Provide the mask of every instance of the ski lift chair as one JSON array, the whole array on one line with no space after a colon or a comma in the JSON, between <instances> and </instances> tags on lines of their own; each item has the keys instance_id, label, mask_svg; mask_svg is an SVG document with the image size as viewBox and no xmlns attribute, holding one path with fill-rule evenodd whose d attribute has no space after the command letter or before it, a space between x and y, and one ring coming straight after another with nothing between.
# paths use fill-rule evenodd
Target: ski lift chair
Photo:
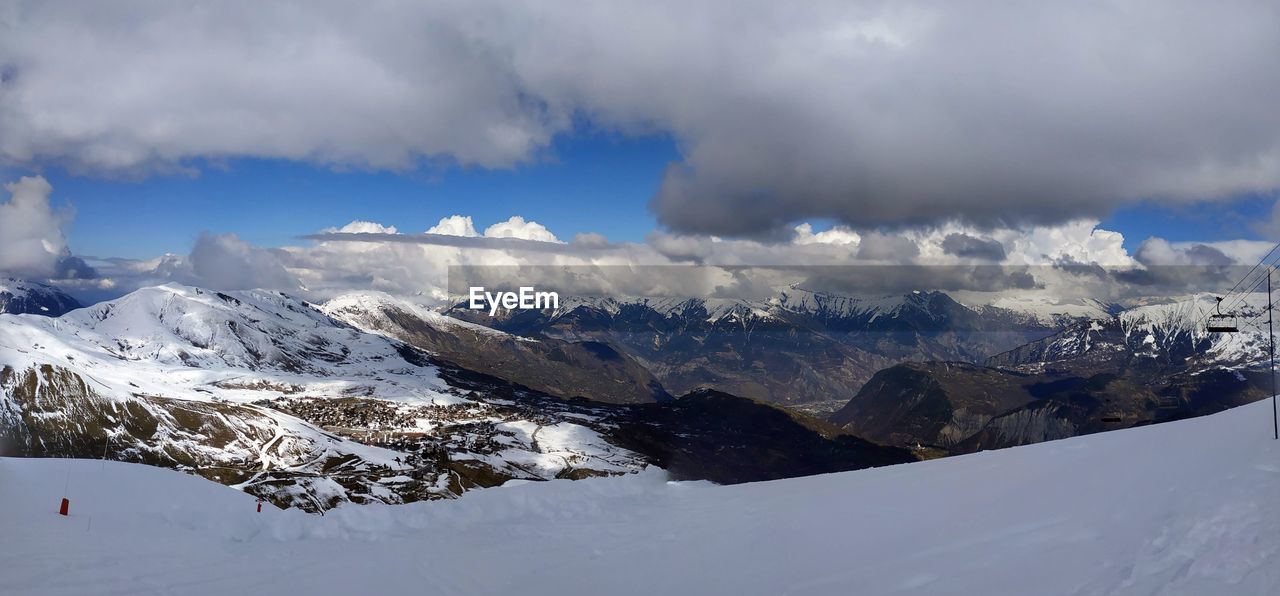
<instances>
[{"instance_id":1,"label":"ski lift chair","mask_svg":"<svg viewBox=\"0 0 1280 596\"><path fill-rule=\"evenodd\" d=\"M1232 314L1222 314L1220 309L1222 298L1218 296L1217 301L1217 313L1209 315L1206 327L1208 332L1221 333L1234 333L1239 331L1237 317Z\"/></svg>"}]
</instances>

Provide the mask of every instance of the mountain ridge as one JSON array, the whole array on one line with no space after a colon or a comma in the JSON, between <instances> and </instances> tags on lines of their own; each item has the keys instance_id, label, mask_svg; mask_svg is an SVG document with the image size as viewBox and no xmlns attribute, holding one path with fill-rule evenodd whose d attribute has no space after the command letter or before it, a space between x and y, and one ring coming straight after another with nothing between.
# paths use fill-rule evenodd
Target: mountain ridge
<instances>
[{"instance_id":1,"label":"mountain ridge","mask_svg":"<svg viewBox=\"0 0 1280 596\"><path fill-rule=\"evenodd\" d=\"M56 317L83 306L79 301L52 285L16 278L0 278L0 314L29 314Z\"/></svg>"}]
</instances>

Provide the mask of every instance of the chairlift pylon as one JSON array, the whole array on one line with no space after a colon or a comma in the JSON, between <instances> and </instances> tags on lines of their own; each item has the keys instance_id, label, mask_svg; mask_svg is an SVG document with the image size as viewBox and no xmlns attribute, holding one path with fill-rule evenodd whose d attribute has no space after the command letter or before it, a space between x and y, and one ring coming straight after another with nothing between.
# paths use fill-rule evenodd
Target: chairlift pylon
<instances>
[{"instance_id":1,"label":"chairlift pylon","mask_svg":"<svg viewBox=\"0 0 1280 596\"><path fill-rule=\"evenodd\" d=\"M1209 316L1206 327L1208 332L1221 333L1234 333L1239 331L1237 317L1233 314L1223 314L1220 309L1223 298L1217 297L1216 313Z\"/></svg>"}]
</instances>

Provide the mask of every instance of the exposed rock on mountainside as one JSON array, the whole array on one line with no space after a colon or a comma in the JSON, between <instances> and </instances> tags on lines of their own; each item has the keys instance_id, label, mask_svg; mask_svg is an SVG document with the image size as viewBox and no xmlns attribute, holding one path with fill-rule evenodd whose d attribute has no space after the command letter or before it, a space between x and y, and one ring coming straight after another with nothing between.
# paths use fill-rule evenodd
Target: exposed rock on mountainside
<instances>
[{"instance_id":1,"label":"exposed rock on mountainside","mask_svg":"<svg viewBox=\"0 0 1280 596\"><path fill-rule=\"evenodd\" d=\"M395 453L354 443L279 416L265 407L221 401L193 401L138 394L121 398L104 396L81 376L65 368L43 365L18 373L8 366L0 370L0 387L8 398L0 404L0 452L7 456L109 458L184 470L264 497L280 505L322 511L342 502L405 502L453 495L434 470L395 461ZM386 479L396 479L394 487L385 486Z\"/></svg>"}]
</instances>

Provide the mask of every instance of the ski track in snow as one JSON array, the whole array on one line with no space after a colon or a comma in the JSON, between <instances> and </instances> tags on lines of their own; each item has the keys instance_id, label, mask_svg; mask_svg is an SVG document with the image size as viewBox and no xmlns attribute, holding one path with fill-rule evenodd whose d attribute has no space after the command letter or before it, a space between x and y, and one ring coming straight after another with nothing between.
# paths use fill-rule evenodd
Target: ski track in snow
<instances>
[{"instance_id":1,"label":"ski track in snow","mask_svg":"<svg viewBox=\"0 0 1280 596\"><path fill-rule=\"evenodd\" d=\"M523 482L469 493L461 499L400 505L341 506L322 517L270 508L257 515L254 497L188 475L144 466L93 461L0 459L0 594L297 594L408 593L457 594L749 594L1196 595L1280 593L1280 443L1271 439L1271 404L1263 402L1202 418L907 465L736 486L668 482L659 470L623 477L571 481ZM55 515L70 471L71 517Z\"/></svg>"}]
</instances>

